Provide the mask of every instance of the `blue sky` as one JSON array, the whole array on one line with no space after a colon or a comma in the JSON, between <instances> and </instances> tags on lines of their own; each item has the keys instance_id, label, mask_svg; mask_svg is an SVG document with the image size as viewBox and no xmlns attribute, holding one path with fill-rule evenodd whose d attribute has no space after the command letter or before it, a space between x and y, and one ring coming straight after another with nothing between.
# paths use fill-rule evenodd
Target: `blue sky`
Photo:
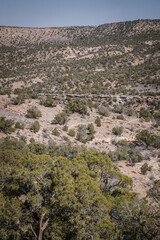
<instances>
[{"instance_id":1,"label":"blue sky","mask_svg":"<svg viewBox=\"0 0 160 240\"><path fill-rule=\"evenodd\" d=\"M98 25L106 23L140 19L160 19L160 0L0 0L0 25L11 26L34 27L54 27L71 26L94 25Z\"/></svg>"}]
</instances>

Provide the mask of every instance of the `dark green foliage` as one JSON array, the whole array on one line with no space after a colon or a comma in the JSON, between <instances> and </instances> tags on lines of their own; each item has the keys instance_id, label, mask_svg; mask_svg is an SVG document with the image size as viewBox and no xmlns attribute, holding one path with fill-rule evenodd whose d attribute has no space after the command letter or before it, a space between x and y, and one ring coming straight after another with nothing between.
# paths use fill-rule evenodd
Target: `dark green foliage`
<instances>
[{"instance_id":1,"label":"dark green foliage","mask_svg":"<svg viewBox=\"0 0 160 240\"><path fill-rule=\"evenodd\" d=\"M37 133L40 129L40 125L39 121L34 121L36 122L33 122L30 128L30 130L34 132L35 133Z\"/></svg>"},{"instance_id":2,"label":"dark green foliage","mask_svg":"<svg viewBox=\"0 0 160 240\"><path fill-rule=\"evenodd\" d=\"M155 180L153 184L152 188L150 188L150 190L148 192L148 196L153 198L159 205L160 203L160 180Z\"/></svg>"},{"instance_id":3,"label":"dark green foliage","mask_svg":"<svg viewBox=\"0 0 160 240\"><path fill-rule=\"evenodd\" d=\"M124 116L123 115L119 115L118 114L117 119L122 120L124 120Z\"/></svg>"},{"instance_id":4,"label":"dark green foliage","mask_svg":"<svg viewBox=\"0 0 160 240\"><path fill-rule=\"evenodd\" d=\"M74 100L69 100L67 105L66 106L66 111L68 111L72 113L76 112L80 114L85 115L87 114L87 106L86 101L79 99L72 99Z\"/></svg>"},{"instance_id":5,"label":"dark green foliage","mask_svg":"<svg viewBox=\"0 0 160 240\"><path fill-rule=\"evenodd\" d=\"M44 100L42 100L41 99L40 104L45 106L46 107L56 107L56 105L57 105L55 100L50 96L46 96L48 97Z\"/></svg>"},{"instance_id":6,"label":"dark green foliage","mask_svg":"<svg viewBox=\"0 0 160 240\"><path fill-rule=\"evenodd\" d=\"M77 135L76 139L77 137L77 140L83 143L87 143L85 142L93 140L95 131L94 132L94 128L93 124L88 124L88 126L80 125L78 129Z\"/></svg>"},{"instance_id":7,"label":"dark green foliage","mask_svg":"<svg viewBox=\"0 0 160 240\"><path fill-rule=\"evenodd\" d=\"M141 172L144 176L147 172L147 171L151 171L152 167L151 169L151 166L148 166L148 163L144 163L141 167Z\"/></svg>"},{"instance_id":8,"label":"dark green foliage","mask_svg":"<svg viewBox=\"0 0 160 240\"><path fill-rule=\"evenodd\" d=\"M112 133L118 136L120 136L122 134L123 130L123 128L121 127L115 127L112 129Z\"/></svg>"},{"instance_id":9,"label":"dark green foliage","mask_svg":"<svg viewBox=\"0 0 160 240\"><path fill-rule=\"evenodd\" d=\"M52 124L57 124L64 125L67 120L67 114L64 112L61 113L56 115L53 121L52 120Z\"/></svg>"},{"instance_id":10,"label":"dark green foliage","mask_svg":"<svg viewBox=\"0 0 160 240\"><path fill-rule=\"evenodd\" d=\"M152 133L147 130L143 130L139 132L136 136L136 138L139 144L145 144L147 147L150 146L157 148L159 148L160 146L160 136L158 136Z\"/></svg>"},{"instance_id":11,"label":"dark green foliage","mask_svg":"<svg viewBox=\"0 0 160 240\"><path fill-rule=\"evenodd\" d=\"M15 127L16 128L20 129L24 129L24 124L19 123L21 122L16 122Z\"/></svg>"},{"instance_id":12,"label":"dark green foliage","mask_svg":"<svg viewBox=\"0 0 160 240\"><path fill-rule=\"evenodd\" d=\"M4 132L5 133L10 133L14 131L15 129L12 127L14 123L14 121L10 119L6 119L5 117L0 117L0 131Z\"/></svg>"},{"instance_id":13,"label":"dark green foliage","mask_svg":"<svg viewBox=\"0 0 160 240\"><path fill-rule=\"evenodd\" d=\"M160 112L156 112L156 114L155 112L153 116L156 121L157 124L160 125Z\"/></svg>"},{"instance_id":14,"label":"dark green foliage","mask_svg":"<svg viewBox=\"0 0 160 240\"><path fill-rule=\"evenodd\" d=\"M144 159L143 158L140 152L139 152L133 148L131 148L128 146L124 146L122 147L118 147L116 151L110 152L108 154L112 161L114 162L123 160L127 160L131 165L133 165L138 162L140 162Z\"/></svg>"},{"instance_id":15,"label":"dark green foliage","mask_svg":"<svg viewBox=\"0 0 160 240\"><path fill-rule=\"evenodd\" d=\"M18 95L17 97L13 99L13 104L18 105L19 105L25 102L25 99L23 95Z\"/></svg>"},{"instance_id":16,"label":"dark green foliage","mask_svg":"<svg viewBox=\"0 0 160 240\"><path fill-rule=\"evenodd\" d=\"M68 131L68 135L72 137L75 137L75 133L76 134L74 130L75 129L71 129Z\"/></svg>"},{"instance_id":17,"label":"dark green foliage","mask_svg":"<svg viewBox=\"0 0 160 240\"><path fill-rule=\"evenodd\" d=\"M29 118L35 118L36 119L42 116L41 111L35 106L33 106L27 110L27 112L26 117Z\"/></svg>"},{"instance_id":18,"label":"dark green foliage","mask_svg":"<svg viewBox=\"0 0 160 240\"><path fill-rule=\"evenodd\" d=\"M14 93L14 94L19 95L21 95L23 92L24 91L20 88L15 88Z\"/></svg>"},{"instance_id":19,"label":"dark green foliage","mask_svg":"<svg viewBox=\"0 0 160 240\"><path fill-rule=\"evenodd\" d=\"M62 130L67 132L68 130L68 126L66 125L62 128L64 129Z\"/></svg>"},{"instance_id":20,"label":"dark green foliage","mask_svg":"<svg viewBox=\"0 0 160 240\"><path fill-rule=\"evenodd\" d=\"M147 109L141 108L139 113L139 117L142 118L146 119L144 120L149 120L151 118L151 114L150 113Z\"/></svg>"},{"instance_id":21,"label":"dark green foliage","mask_svg":"<svg viewBox=\"0 0 160 240\"><path fill-rule=\"evenodd\" d=\"M56 129L58 128L54 128L52 132L52 134L56 136L60 136L60 134L58 130Z\"/></svg>"},{"instance_id":22,"label":"dark green foliage","mask_svg":"<svg viewBox=\"0 0 160 240\"><path fill-rule=\"evenodd\" d=\"M102 126L101 125L101 120L98 116L95 121L95 123L97 126L98 127Z\"/></svg>"},{"instance_id":23,"label":"dark green foliage","mask_svg":"<svg viewBox=\"0 0 160 240\"><path fill-rule=\"evenodd\" d=\"M1 226L0 237L2 240L11 239L33 239L40 234L40 223L45 224L42 233L44 239L79 239L91 239L91 237L97 239L128 239L152 239L157 240L159 235L159 228L158 207L150 208L145 200L139 200L135 194L129 192L132 185L132 180L128 177L121 174L119 170L111 161L107 155L103 155L98 152L91 152L87 151L83 152L75 158L71 157L72 161L64 157L52 158L47 155L37 155L28 152L24 157L17 150L18 144L16 150L0 150L0 157L1 164L0 173L0 185L1 189L0 196L0 222ZM57 149L55 144L50 142L50 153L58 155ZM29 145L30 150L33 150L33 146L38 146L33 139ZM69 156L66 150L64 151L64 146L61 146L61 154ZM71 155L77 149L69 148ZM8 140L5 142L8 149ZM5 148L5 144L0 144ZM37 150L35 153L40 154Z\"/></svg>"}]
</instances>

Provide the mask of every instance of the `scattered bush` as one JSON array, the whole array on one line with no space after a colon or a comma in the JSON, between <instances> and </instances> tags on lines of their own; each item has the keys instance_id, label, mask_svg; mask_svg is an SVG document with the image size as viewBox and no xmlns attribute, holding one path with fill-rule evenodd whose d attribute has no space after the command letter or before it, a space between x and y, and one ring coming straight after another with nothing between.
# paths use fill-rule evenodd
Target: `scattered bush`
<instances>
[{"instance_id":1,"label":"scattered bush","mask_svg":"<svg viewBox=\"0 0 160 240\"><path fill-rule=\"evenodd\" d=\"M123 132L123 128L121 127L119 127L115 128L115 126L112 130L112 133L118 136L120 136L122 133Z\"/></svg>"},{"instance_id":2,"label":"scattered bush","mask_svg":"<svg viewBox=\"0 0 160 240\"><path fill-rule=\"evenodd\" d=\"M145 144L147 147L150 146L157 148L160 148L160 136L155 135L147 130L141 130L143 131L139 131L139 132L136 136L136 138L138 142L138 144Z\"/></svg>"},{"instance_id":3,"label":"scattered bush","mask_svg":"<svg viewBox=\"0 0 160 240\"><path fill-rule=\"evenodd\" d=\"M75 133L74 129L70 129L68 133L69 136L74 137L75 137Z\"/></svg>"},{"instance_id":4,"label":"scattered bush","mask_svg":"<svg viewBox=\"0 0 160 240\"><path fill-rule=\"evenodd\" d=\"M64 125L67 120L67 114L64 112L61 113L56 115L53 121L52 120L52 124L57 124Z\"/></svg>"},{"instance_id":5,"label":"scattered bush","mask_svg":"<svg viewBox=\"0 0 160 240\"><path fill-rule=\"evenodd\" d=\"M15 127L15 128L20 129L24 129L24 124L22 124L18 122L16 122Z\"/></svg>"},{"instance_id":6,"label":"scattered bush","mask_svg":"<svg viewBox=\"0 0 160 240\"><path fill-rule=\"evenodd\" d=\"M115 151L109 152L108 154L112 161L116 162L117 161L126 160L133 166L135 163L140 162L144 159L143 158L140 152L134 149L135 148L131 148L128 146L125 146L121 147L117 147L119 148Z\"/></svg>"},{"instance_id":7,"label":"scattered bush","mask_svg":"<svg viewBox=\"0 0 160 240\"><path fill-rule=\"evenodd\" d=\"M109 116L109 112L107 107L103 106L99 106L98 109L98 113L103 116Z\"/></svg>"},{"instance_id":8,"label":"scattered bush","mask_svg":"<svg viewBox=\"0 0 160 240\"><path fill-rule=\"evenodd\" d=\"M55 100L50 96L46 96L48 97L44 100L42 100L41 99L40 104L45 106L46 107L56 107L56 105L57 105Z\"/></svg>"},{"instance_id":9,"label":"scattered bush","mask_svg":"<svg viewBox=\"0 0 160 240\"><path fill-rule=\"evenodd\" d=\"M25 99L23 95L18 95L17 97L13 99L13 104L15 105L19 105L25 102Z\"/></svg>"},{"instance_id":10,"label":"scattered bush","mask_svg":"<svg viewBox=\"0 0 160 240\"><path fill-rule=\"evenodd\" d=\"M114 105L113 108L114 106L113 111L116 113L122 114L123 112L123 106L119 105Z\"/></svg>"},{"instance_id":11,"label":"scattered bush","mask_svg":"<svg viewBox=\"0 0 160 240\"><path fill-rule=\"evenodd\" d=\"M147 171L151 171L152 167L147 165L149 164L148 163L144 163L141 167L141 172L144 176L147 172Z\"/></svg>"},{"instance_id":12,"label":"scattered bush","mask_svg":"<svg viewBox=\"0 0 160 240\"><path fill-rule=\"evenodd\" d=\"M8 119L7 119L4 117L0 117L0 131L4 132L5 133L10 133L15 131L14 127L13 129L12 126L14 124L14 120Z\"/></svg>"},{"instance_id":13,"label":"scattered bush","mask_svg":"<svg viewBox=\"0 0 160 240\"><path fill-rule=\"evenodd\" d=\"M52 134L56 136L60 136L60 134L58 130L56 129L58 128L54 128L52 132Z\"/></svg>"},{"instance_id":14,"label":"scattered bush","mask_svg":"<svg viewBox=\"0 0 160 240\"><path fill-rule=\"evenodd\" d=\"M124 120L124 116L123 115L119 115L118 114L117 119L122 120Z\"/></svg>"},{"instance_id":15,"label":"scattered bush","mask_svg":"<svg viewBox=\"0 0 160 240\"><path fill-rule=\"evenodd\" d=\"M62 128L64 129L62 130L67 132L68 130L68 126L66 125Z\"/></svg>"},{"instance_id":16,"label":"scattered bush","mask_svg":"<svg viewBox=\"0 0 160 240\"><path fill-rule=\"evenodd\" d=\"M98 116L95 121L95 123L97 126L98 127L102 126L101 125L101 120Z\"/></svg>"},{"instance_id":17,"label":"scattered bush","mask_svg":"<svg viewBox=\"0 0 160 240\"><path fill-rule=\"evenodd\" d=\"M27 112L26 117L29 118L35 118L36 119L42 116L41 111L35 106L33 106L27 110Z\"/></svg>"},{"instance_id":18,"label":"scattered bush","mask_svg":"<svg viewBox=\"0 0 160 240\"><path fill-rule=\"evenodd\" d=\"M37 133L39 131L40 127L40 125L39 121L36 121L31 125L30 130L33 131L35 133Z\"/></svg>"},{"instance_id":19,"label":"scattered bush","mask_svg":"<svg viewBox=\"0 0 160 240\"><path fill-rule=\"evenodd\" d=\"M147 109L141 108L139 113L139 117L142 118L143 118L148 121L151 117L151 115L149 111Z\"/></svg>"},{"instance_id":20,"label":"scattered bush","mask_svg":"<svg viewBox=\"0 0 160 240\"><path fill-rule=\"evenodd\" d=\"M80 114L85 115L87 114L87 106L86 101L85 101L81 99L72 99L74 100L69 100L67 105L66 106L65 110L73 113L76 112Z\"/></svg>"},{"instance_id":21,"label":"scattered bush","mask_svg":"<svg viewBox=\"0 0 160 240\"><path fill-rule=\"evenodd\" d=\"M77 136L77 140L83 143L87 143L85 142L93 140L95 131L94 132L94 127L92 123L90 125L89 123L87 127L83 125L80 125L78 131Z\"/></svg>"}]
</instances>

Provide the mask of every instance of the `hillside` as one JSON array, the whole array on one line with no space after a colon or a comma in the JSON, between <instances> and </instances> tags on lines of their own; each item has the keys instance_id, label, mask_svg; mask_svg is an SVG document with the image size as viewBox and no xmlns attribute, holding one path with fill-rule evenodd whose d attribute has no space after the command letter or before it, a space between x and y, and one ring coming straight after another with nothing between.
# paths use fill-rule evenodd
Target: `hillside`
<instances>
[{"instance_id":1,"label":"hillside","mask_svg":"<svg viewBox=\"0 0 160 240\"><path fill-rule=\"evenodd\" d=\"M138 20L134 21L93 26L56 28L38 28L0 27L0 155L0 160L8 164L8 159L12 158L10 170L17 180L14 170L15 161L20 158L14 151L21 155L28 154L16 168L24 174L24 179L18 180L20 184L28 181L23 171L25 167L34 181L39 181L38 173L34 169L33 177L29 169L37 165L39 157L41 166L49 160L50 164L44 167L49 169L51 175L54 168L55 174L60 174L62 168L66 183L65 187L73 190L71 197L74 198L84 206L77 196L76 188L80 191L76 178L81 174L81 168L88 174L92 188L95 183L100 194L96 204L102 203L104 195L109 203L114 199L110 214L112 224L116 223L121 234L120 238L116 238L115 228L112 233L103 232L93 239L112 239L111 235L115 234L114 239L159 239L158 225L150 226L150 216L144 214L148 229L143 229L141 235L135 235L133 224L141 213L134 213L136 217L129 220L134 232L132 236L125 232L126 221L122 212L127 210L118 205L121 199L124 204L129 204L136 209L137 204L144 207L144 196L155 207L159 202L159 191L158 187L160 176L160 114L159 110L160 104L160 20ZM59 235L64 230L57 230L55 221L52 227L56 229L58 237L52 239L91 239L89 235L80 238L82 233L76 232L81 228L76 221L73 232L72 228L67 225L73 223L68 214L64 220L62 212L56 212L59 223L65 222L64 233L65 237ZM17 196L25 204L30 197L30 193L19 193L16 187L12 186L9 190L14 195L11 188L15 189ZM60 185L54 186L50 185L50 175L46 175L47 183L44 187L45 191L49 191L47 186L58 191ZM109 177L104 176L101 163L104 159L109 167ZM59 200L54 200L48 195L49 206L55 207ZM106 160L105 153L110 157L112 164ZM42 184L38 182L38 189L43 192ZM133 192L137 192L142 202L136 198ZM121 209L118 221L115 214ZM122 227L120 223L121 215L124 221ZM96 220L91 219L99 230ZM132 202L126 203L125 196ZM7 175L5 181L11 181ZM79 217L84 227L83 218ZM32 158L31 167L28 161ZM71 165L72 171L66 167ZM30 230L30 238L34 232ZM32 239L26 237L23 232L24 239ZM56 163L61 165L55 166L52 161ZM50 217L47 209L45 214ZM92 194L88 196L91 202ZM24 229L30 229L29 224ZM49 234L53 228L48 228ZM91 153L84 153L87 149ZM65 201L69 201L66 194ZM71 235L67 235L70 228ZM63 182L61 178L57 175L58 179ZM39 171L43 173L40 165ZM64 166L59 163L64 161ZM117 183L114 189L114 181ZM76 214L80 210L74 210ZM86 175L81 177L86 179ZM119 184L117 179L121 179ZM56 201L52 206L52 201ZM55 216L52 211L51 216ZM98 219L102 218L98 214Z\"/></svg>"},{"instance_id":2,"label":"hillside","mask_svg":"<svg viewBox=\"0 0 160 240\"><path fill-rule=\"evenodd\" d=\"M127 39L134 39L140 36L146 37L147 39L150 34L150 39L154 39L155 37L159 35L160 27L160 20L136 20L138 21L116 23L110 24L106 24L98 26L73 27L51 28L37 28L5 27L0 27L0 45L15 46L21 46L30 44L53 43L76 44L76 45L93 44L99 44L103 43L107 41L119 41Z\"/></svg>"}]
</instances>

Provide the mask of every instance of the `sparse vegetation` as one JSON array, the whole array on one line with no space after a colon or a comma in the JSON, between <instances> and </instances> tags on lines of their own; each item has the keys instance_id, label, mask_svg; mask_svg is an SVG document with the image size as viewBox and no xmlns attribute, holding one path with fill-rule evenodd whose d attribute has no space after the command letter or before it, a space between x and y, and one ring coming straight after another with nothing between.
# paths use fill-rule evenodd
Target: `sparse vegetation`
<instances>
[{"instance_id":1,"label":"sparse vegetation","mask_svg":"<svg viewBox=\"0 0 160 240\"><path fill-rule=\"evenodd\" d=\"M34 132L35 133L37 133L40 129L40 125L39 121L35 121L35 123L34 121L30 128L30 130Z\"/></svg>"},{"instance_id":2,"label":"sparse vegetation","mask_svg":"<svg viewBox=\"0 0 160 240\"><path fill-rule=\"evenodd\" d=\"M4 132L5 133L10 133L14 131L15 129L12 127L14 123L15 122L11 119L7 119L4 117L0 117L0 131Z\"/></svg>"},{"instance_id":3,"label":"sparse vegetation","mask_svg":"<svg viewBox=\"0 0 160 240\"><path fill-rule=\"evenodd\" d=\"M33 106L27 110L26 118L27 116L27 118L31 118L36 119L42 116L42 114L40 110L35 106Z\"/></svg>"}]
</instances>

